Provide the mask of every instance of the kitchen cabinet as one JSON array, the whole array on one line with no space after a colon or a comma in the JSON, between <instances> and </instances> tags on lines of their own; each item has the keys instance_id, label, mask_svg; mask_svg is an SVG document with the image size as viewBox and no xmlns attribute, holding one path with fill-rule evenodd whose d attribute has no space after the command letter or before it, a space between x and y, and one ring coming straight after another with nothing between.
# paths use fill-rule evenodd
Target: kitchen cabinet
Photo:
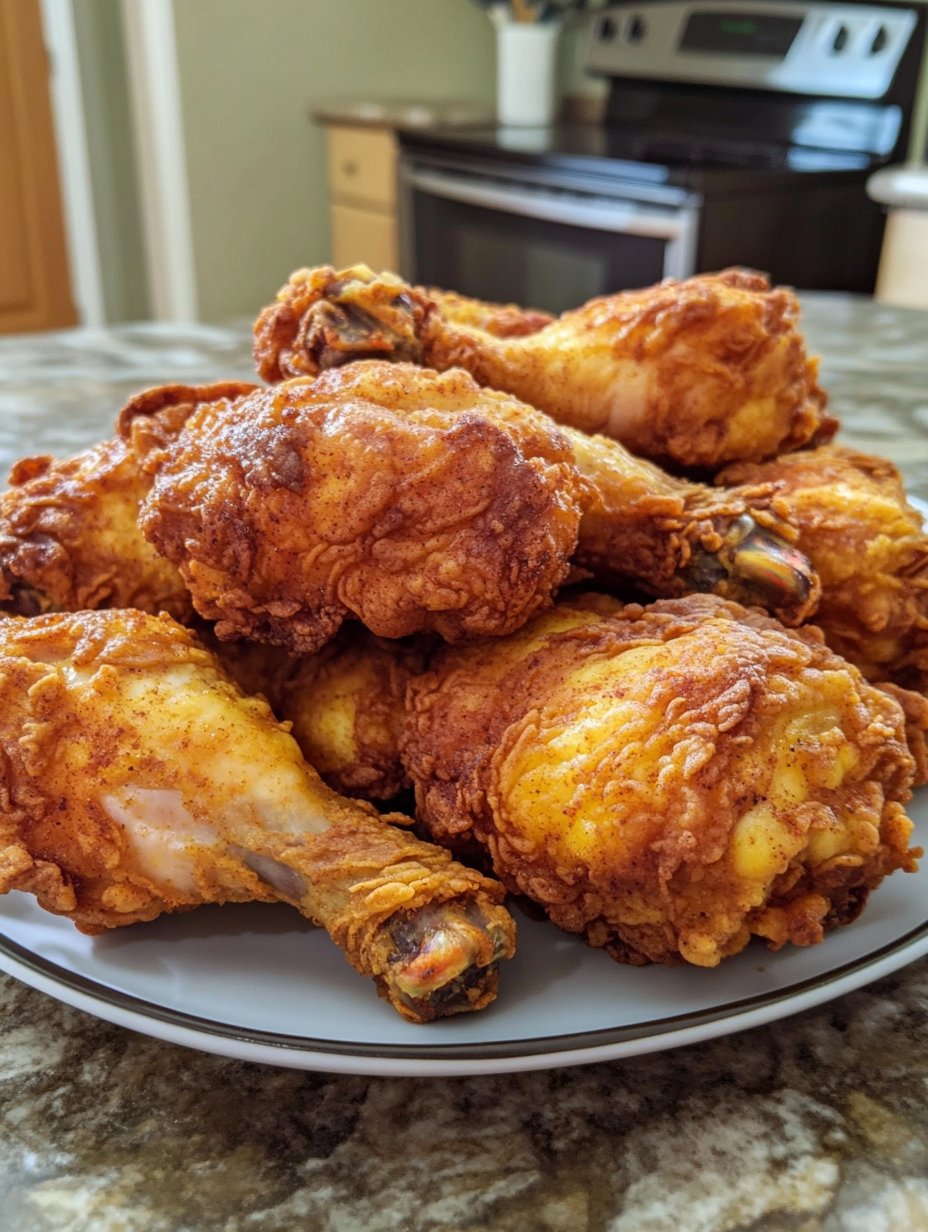
<instances>
[{"instance_id":1,"label":"kitchen cabinet","mask_svg":"<svg viewBox=\"0 0 928 1232\"><path fill-rule=\"evenodd\" d=\"M340 268L362 261L376 269L395 269L397 265L396 174L396 138L393 130L386 128L367 128L335 124L327 126L327 158L333 263Z\"/></svg>"},{"instance_id":2,"label":"kitchen cabinet","mask_svg":"<svg viewBox=\"0 0 928 1232\"><path fill-rule=\"evenodd\" d=\"M397 227L395 213L334 202L330 206L333 262L340 269L362 261L375 270L396 270L398 265Z\"/></svg>"},{"instance_id":3,"label":"kitchen cabinet","mask_svg":"<svg viewBox=\"0 0 928 1232\"><path fill-rule=\"evenodd\" d=\"M316 106L311 116L325 126L327 180L331 238L331 260L339 269L362 261L375 269L399 270L397 205L398 165L398 130L406 128L452 127L489 121L492 111L478 104L447 102L378 103L349 101Z\"/></svg>"}]
</instances>

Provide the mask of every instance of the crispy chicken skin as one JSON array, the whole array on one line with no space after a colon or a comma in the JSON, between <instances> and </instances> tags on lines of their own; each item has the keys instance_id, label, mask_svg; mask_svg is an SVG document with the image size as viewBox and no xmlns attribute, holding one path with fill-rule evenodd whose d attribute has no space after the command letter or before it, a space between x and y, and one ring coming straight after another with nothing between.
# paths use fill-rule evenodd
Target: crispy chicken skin
<instances>
[{"instance_id":1,"label":"crispy chicken skin","mask_svg":"<svg viewBox=\"0 0 928 1232\"><path fill-rule=\"evenodd\" d=\"M818 590L809 564L781 535L791 533L773 509L770 485L726 492L670 478L609 440L557 427L549 417L501 393L481 388L461 369L440 374L412 365L367 361L259 391L231 403L200 404L171 439L150 425L146 409L124 412L119 422L154 480L140 512L142 529L163 555L178 567L200 616L217 621L217 636L264 641L301 654L321 648L350 615L380 636L395 638L426 631L452 642L513 631L544 606L568 575L571 560L603 577L627 579L652 594L671 595L702 588L765 605L788 621L802 620L814 607ZM138 443L147 436L157 443L146 455Z\"/></svg>"},{"instance_id":2,"label":"crispy chicken skin","mask_svg":"<svg viewBox=\"0 0 928 1232\"><path fill-rule=\"evenodd\" d=\"M633 580L639 589L654 597L673 597L697 591L714 593L743 603L761 605L788 625L799 624L815 612L819 595L819 582L808 559L795 545L795 536L773 484L751 484L719 490L669 475L654 464L633 456L616 441L563 427L578 470L590 484L593 495L584 508L575 562L601 584Z\"/></svg>"},{"instance_id":3,"label":"crispy chicken skin","mask_svg":"<svg viewBox=\"0 0 928 1232\"><path fill-rule=\"evenodd\" d=\"M27 615L47 611L131 606L150 611L164 610L183 620L192 610L188 593L176 568L164 559L146 541L137 524L138 507L147 485L124 441L110 439L68 460L54 461L48 457L27 458L17 463L11 473L11 488L0 496L0 606L4 611Z\"/></svg>"},{"instance_id":4,"label":"crispy chicken skin","mask_svg":"<svg viewBox=\"0 0 928 1232\"><path fill-rule=\"evenodd\" d=\"M635 456L614 440L566 426L556 428L569 445L574 465L588 485L575 556L576 564L600 583L632 584L653 597L672 597L702 590L745 603L763 606L787 624L799 624L816 610L820 584L808 560L795 546L796 533L786 517L786 506L778 500L776 483L758 483L721 489L670 475L656 465ZM513 400L500 402L498 414L516 425L523 417L548 418Z\"/></svg>"},{"instance_id":5,"label":"crispy chicken skin","mask_svg":"<svg viewBox=\"0 0 928 1232\"><path fill-rule=\"evenodd\" d=\"M190 598L176 567L161 557L145 539L138 525L138 508L151 482L139 467L131 443L117 436L64 461L43 457L23 459L13 467L10 489L0 495L0 610L25 615L58 610L66 611L110 607L133 607L154 613L163 610L184 621L193 613ZM202 387L168 386L155 391L164 427L177 426L201 397L212 400L238 396L255 386L237 382L225 382ZM153 392L133 399L129 406L152 403Z\"/></svg>"},{"instance_id":6,"label":"crispy chicken skin","mask_svg":"<svg viewBox=\"0 0 928 1232\"><path fill-rule=\"evenodd\" d=\"M477 329L499 338L520 337L532 334L556 320L551 314L537 310L524 308L512 303L503 304L480 300L453 292L431 287L415 289L434 303L444 321Z\"/></svg>"},{"instance_id":7,"label":"crispy chicken skin","mask_svg":"<svg viewBox=\"0 0 928 1232\"><path fill-rule=\"evenodd\" d=\"M632 584L653 597L670 597L703 590L746 603L761 605L788 624L798 624L815 611L819 592L818 581L806 557L794 547L795 531L784 517L785 506L776 499L776 484L750 484L723 490L669 475L654 464L634 456L619 443L601 435L592 436L567 426L557 426L551 418L513 399L500 398L492 413L517 431L531 424L536 431L550 431L569 445L572 462L583 483L575 491L583 509L574 563L602 583ZM459 383L458 403L466 407L474 394L473 380L461 370L451 370L444 377L450 390L453 378ZM396 365L409 373L417 372L408 365Z\"/></svg>"},{"instance_id":8,"label":"crispy chicken skin","mask_svg":"<svg viewBox=\"0 0 928 1232\"><path fill-rule=\"evenodd\" d=\"M828 442L837 428L817 379L817 361L808 356L798 326L798 304L792 293L749 271L731 270L596 299L530 334L504 338L443 314L440 302L391 274L376 275L363 265L340 271L327 267L297 271L255 322L254 351L259 373L268 381L311 374L361 358L407 360L442 370L460 365L481 384L506 391L568 425L618 439L633 452L675 470L713 471L730 462L762 460L803 446Z\"/></svg>"},{"instance_id":9,"label":"crispy chicken skin","mask_svg":"<svg viewBox=\"0 0 928 1232\"><path fill-rule=\"evenodd\" d=\"M821 599L814 618L832 649L856 664L867 678L928 693L928 541L920 513L908 503L899 473L890 462L846 448L824 447L785 456L763 465L730 467L718 479L726 483L776 483L780 489L780 498L798 534L797 546L809 557L822 583Z\"/></svg>"},{"instance_id":10,"label":"crispy chicken skin","mask_svg":"<svg viewBox=\"0 0 928 1232\"><path fill-rule=\"evenodd\" d=\"M508 396L481 389L462 374L435 375L411 366L361 365L314 380L291 381L238 400L198 406L175 438L143 457L154 483L142 507L141 526L155 547L180 570L200 615L217 622L217 636L265 641L295 652L312 652L331 638L348 616L356 617L379 636L398 637L431 631L450 641L509 632L549 603L553 592L567 577L586 490L573 465L568 445L541 415L507 423L497 409ZM122 415L122 431L136 433L137 417Z\"/></svg>"},{"instance_id":11,"label":"crispy chicken skin","mask_svg":"<svg viewBox=\"0 0 928 1232\"><path fill-rule=\"evenodd\" d=\"M913 773L900 707L826 647L817 631L790 631L763 614L701 594L642 607L591 597L562 603L507 639L438 651L428 671L409 684L403 757L416 788L418 815L432 836L454 848L479 841L507 886L539 902L553 922L630 963L685 961L707 967L742 949L755 934L773 946L818 943L828 927L854 919L873 888L894 869L914 870L917 852L908 848L913 826L904 811Z\"/></svg>"},{"instance_id":12,"label":"crispy chicken skin","mask_svg":"<svg viewBox=\"0 0 928 1232\"><path fill-rule=\"evenodd\" d=\"M887 681L880 681L876 686L893 698L900 706L905 717L905 727L907 743L915 764L913 786L928 786L928 698L922 693L904 688Z\"/></svg>"},{"instance_id":13,"label":"crispy chicken skin","mask_svg":"<svg viewBox=\"0 0 928 1232\"><path fill-rule=\"evenodd\" d=\"M330 787L346 794L379 801L391 800L411 785L399 754L406 685L412 676L424 670L431 643L420 640L392 641L376 638L360 625L350 624L316 654L293 657L274 647L244 642L220 642L215 646L216 656L245 693L265 695L275 713L291 725L291 733L308 761Z\"/></svg>"},{"instance_id":14,"label":"crispy chicken skin","mask_svg":"<svg viewBox=\"0 0 928 1232\"><path fill-rule=\"evenodd\" d=\"M20 485L0 498L8 532L0 538L0 606L19 613L128 605L189 619L193 602L203 616L220 621L220 633L272 639L301 652L323 643L349 611L389 637L429 627L451 639L514 628L543 604L568 573L568 559L604 582L630 583L649 594L665 597L701 588L766 607L791 624L814 609L817 585L809 565L792 547L769 484L723 491L671 477L612 441L566 428L508 396L481 389L462 369L438 374L417 367L368 361L274 393L238 383L154 388L133 397L119 415L119 436L64 463L24 462L16 468ZM139 528L140 503L155 546ZM290 568L298 550L304 571Z\"/></svg>"},{"instance_id":15,"label":"crispy chicken skin","mask_svg":"<svg viewBox=\"0 0 928 1232\"><path fill-rule=\"evenodd\" d=\"M0 620L0 891L19 889L34 893L43 907L66 916L90 934L206 903L284 900L327 929L357 970L372 977L400 1014L417 1021L482 1007L495 996L498 961L513 952L514 929L497 884L451 861L447 852L416 839L364 806L331 792L303 760L292 737L272 716L265 700L244 697L190 631L168 618L117 610Z\"/></svg>"}]
</instances>

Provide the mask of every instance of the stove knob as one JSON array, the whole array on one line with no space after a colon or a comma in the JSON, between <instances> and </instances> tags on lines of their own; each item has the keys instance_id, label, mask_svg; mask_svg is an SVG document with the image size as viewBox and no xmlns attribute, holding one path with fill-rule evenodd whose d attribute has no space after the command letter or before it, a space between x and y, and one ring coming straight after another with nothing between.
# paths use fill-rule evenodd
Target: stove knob
<instances>
[{"instance_id":1,"label":"stove knob","mask_svg":"<svg viewBox=\"0 0 928 1232\"><path fill-rule=\"evenodd\" d=\"M605 16L600 19L597 28L597 38L601 41L611 41L616 37L617 31L617 24L614 18L609 16Z\"/></svg>"},{"instance_id":2,"label":"stove knob","mask_svg":"<svg viewBox=\"0 0 928 1232\"><path fill-rule=\"evenodd\" d=\"M838 27L832 43L832 48L834 52L839 53L845 49L849 39L849 29L843 24Z\"/></svg>"},{"instance_id":3,"label":"stove knob","mask_svg":"<svg viewBox=\"0 0 928 1232\"><path fill-rule=\"evenodd\" d=\"M644 18L634 14L629 20L626 29L626 37L627 41L634 44L643 41L647 32L647 26Z\"/></svg>"}]
</instances>

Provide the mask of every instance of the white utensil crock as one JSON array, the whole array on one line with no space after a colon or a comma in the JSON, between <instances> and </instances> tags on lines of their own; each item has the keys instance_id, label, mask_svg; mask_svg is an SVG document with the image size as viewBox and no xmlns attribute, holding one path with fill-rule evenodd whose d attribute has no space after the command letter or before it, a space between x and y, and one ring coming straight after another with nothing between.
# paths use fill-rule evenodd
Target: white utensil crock
<instances>
[{"instance_id":1,"label":"white utensil crock","mask_svg":"<svg viewBox=\"0 0 928 1232\"><path fill-rule=\"evenodd\" d=\"M497 102L499 123L505 125L537 126L550 124L555 117L556 103L555 77L557 45L559 26L556 22L540 24L509 22L497 28Z\"/></svg>"}]
</instances>

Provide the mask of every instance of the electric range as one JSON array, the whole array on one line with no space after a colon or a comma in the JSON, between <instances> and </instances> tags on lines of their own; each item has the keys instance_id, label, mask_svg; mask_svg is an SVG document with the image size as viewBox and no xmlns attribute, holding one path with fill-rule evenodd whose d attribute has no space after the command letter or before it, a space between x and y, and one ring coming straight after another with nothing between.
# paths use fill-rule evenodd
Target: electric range
<instances>
[{"instance_id":1,"label":"electric range","mask_svg":"<svg viewBox=\"0 0 928 1232\"><path fill-rule=\"evenodd\" d=\"M793 3L789 0L646 0L612 7L590 21L586 65L610 80L604 120L597 125L560 124L544 128L484 127L400 134L401 269L410 278L490 299L513 299L557 312L602 293L731 265L748 265L797 288L873 291L884 223L880 208L866 197L866 180L876 167L904 156L924 50L926 13L920 4Z\"/></svg>"}]
</instances>

